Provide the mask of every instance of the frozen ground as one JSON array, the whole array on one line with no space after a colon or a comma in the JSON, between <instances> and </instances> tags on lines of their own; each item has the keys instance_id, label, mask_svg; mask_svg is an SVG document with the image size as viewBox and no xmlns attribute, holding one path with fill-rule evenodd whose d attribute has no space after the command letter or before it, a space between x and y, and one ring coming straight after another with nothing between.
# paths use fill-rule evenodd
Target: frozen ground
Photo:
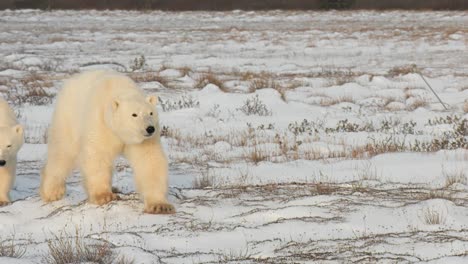
<instances>
[{"instance_id":1,"label":"frozen ground","mask_svg":"<svg viewBox=\"0 0 468 264\"><path fill-rule=\"evenodd\" d=\"M468 259L468 142L468 108L467 31L468 17L466 12L250 12L206 13L28 11L0 11L0 93L14 105L20 119L26 126L26 144L20 152L17 181L12 193L13 203L0 209L0 256L5 256L13 243L19 259L0 257L0 263L45 263L58 242L75 242L77 236L87 247L104 242L113 256L122 256L137 263L377 263L466 263ZM114 181L123 199L102 207L87 204L79 175L70 176L65 200L45 205L38 199L39 172L46 154L46 129L51 115L54 98L64 79L76 72L96 68L110 68L127 73L149 93L159 93L162 137L170 163L170 199L178 209L175 215L167 216L142 214L142 205L135 193L130 169L124 160L117 160ZM447 111L427 88L418 72L423 74L447 106Z\"/></svg>"}]
</instances>

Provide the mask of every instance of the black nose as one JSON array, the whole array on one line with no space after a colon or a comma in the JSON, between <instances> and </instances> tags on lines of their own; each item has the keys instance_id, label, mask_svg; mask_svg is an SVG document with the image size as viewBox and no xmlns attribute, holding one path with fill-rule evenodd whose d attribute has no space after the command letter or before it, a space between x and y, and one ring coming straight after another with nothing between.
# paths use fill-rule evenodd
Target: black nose
<instances>
[{"instance_id":1,"label":"black nose","mask_svg":"<svg viewBox=\"0 0 468 264\"><path fill-rule=\"evenodd\" d=\"M5 160L0 160L0 166L5 166L6 162Z\"/></svg>"},{"instance_id":2,"label":"black nose","mask_svg":"<svg viewBox=\"0 0 468 264\"><path fill-rule=\"evenodd\" d=\"M146 132L149 134L151 134L155 132L155 128L153 126L149 126L146 128Z\"/></svg>"}]
</instances>

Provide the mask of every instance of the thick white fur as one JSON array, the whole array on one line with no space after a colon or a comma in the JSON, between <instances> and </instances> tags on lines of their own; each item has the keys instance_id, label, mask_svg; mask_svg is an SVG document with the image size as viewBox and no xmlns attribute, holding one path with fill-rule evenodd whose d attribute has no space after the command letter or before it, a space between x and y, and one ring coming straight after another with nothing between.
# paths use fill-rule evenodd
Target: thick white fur
<instances>
[{"instance_id":1,"label":"thick white fur","mask_svg":"<svg viewBox=\"0 0 468 264\"><path fill-rule=\"evenodd\" d=\"M8 104L4 99L0 98L0 161L5 162L4 166L0 166L0 206L4 206L10 202L9 196L9 192L14 183L16 174L17 154L24 142L23 131L23 127L18 124L15 114Z\"/></svg>"},{"instance_id":2,"label":"thick white fur","mask_svg":"<svg viewBox=\"0 0 468 264\"><path fill-rule=\"evenodd\" d=\"M88 194L89 202L101 205L119 198L112 191L112 180L113 162L118 155L122 154L127 158L133 169L137 189L143 197L145 206L145 212L152 213L174 213L174 207L168 203L166 198L168 186L167 180L168 170L168 163L160 142L158 119L156 108L157 97L153 96L146 97L131 79L116 72L104 71L94 71L80 74L73 77L65 83L58 96L52 122L49 131L48 154L47 163L42 171L40 193L43 200L47 202L58 200L64 196L66 178L77 164L84 178L84 183ZM146 130L147 126L155 126L155 133L149 136ZM137 117L131 116L137 113Z\"/></svg>"}]
</instances>

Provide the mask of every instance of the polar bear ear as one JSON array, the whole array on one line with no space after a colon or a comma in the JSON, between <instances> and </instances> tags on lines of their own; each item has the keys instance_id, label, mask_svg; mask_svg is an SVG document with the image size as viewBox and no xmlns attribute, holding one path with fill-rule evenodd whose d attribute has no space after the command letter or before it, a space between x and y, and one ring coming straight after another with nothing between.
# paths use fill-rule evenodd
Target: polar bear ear
<instances>
[{"instance_id":1,"label":"polar bear ear","mask_svg":"<svg viewBox=\"0 0 468 264\"><path fill-rule=\"evenodd\" d=\"M22 125L18 124L18 125L13 126L13 128L12 128L15 133L22 135L24 130Z\"/></svg>"},{"instance_id":2,"label":"polar bear ear","mask_svg":"<svg viewBox=\"0 0 468 264\"><path fill-rule=\"evenodd\" d=\"M156 95L150 95L146 97L146 101L153 105L154 107L157 104L158 98Z\"/></svg>"},{"instance_id":3,"label":"polar bear ear","mask_svg":"<svg viewBox=\"0 0 468 264\"><path fill-rule=\"evenodd\" d=\"M112 102L112 108L114 111L117 110L117 109L120 105L120 101L118 99L114 99Z\"/></svg>"}]
</instances>

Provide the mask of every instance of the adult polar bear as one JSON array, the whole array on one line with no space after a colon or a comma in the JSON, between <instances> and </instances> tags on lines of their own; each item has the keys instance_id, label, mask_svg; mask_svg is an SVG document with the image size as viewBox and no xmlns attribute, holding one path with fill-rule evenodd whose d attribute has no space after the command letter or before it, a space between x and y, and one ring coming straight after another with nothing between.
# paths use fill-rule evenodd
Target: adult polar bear
<instances>
[{"instance_id":1,"label":"adult polar bear","mask_svg":"<svg viewBox=\"0 0 468 264\"><path fill-rule=\"evenodd\" d=\"M110 71L93 71L76 75L66 82L58 97L49 133L48 154L47 162L41 173L40 195L45 202L49 202L61 199L64 195L65 191L66 178L77 164L84 178L84 184L87 191L89 202L100 205L105 204L119 197L112 191L112 175L114 159L122 153L128 160L133 169L137 189L143 197L145 212L159 214L174 213L175 209L166 199L168 184L168 164L160 142L158 116L155 106L157 102L157 96L145 96L131 79L118 73Z\"/></svg>"}]
</instances>

